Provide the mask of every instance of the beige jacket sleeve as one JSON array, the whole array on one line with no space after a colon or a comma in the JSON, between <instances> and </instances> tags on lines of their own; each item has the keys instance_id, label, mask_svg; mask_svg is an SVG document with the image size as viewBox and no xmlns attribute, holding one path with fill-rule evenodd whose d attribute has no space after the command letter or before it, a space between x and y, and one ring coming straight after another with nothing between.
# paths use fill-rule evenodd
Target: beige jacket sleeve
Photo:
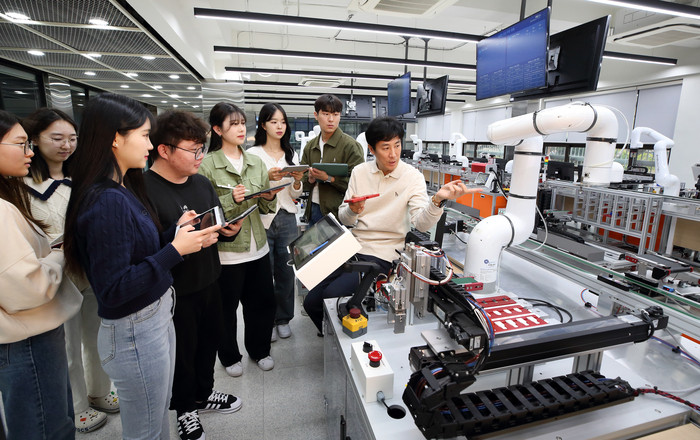
<instances>
[{"instance_id":1,"label":"beige jacket sleeve","mask_svg":"<svg viewBox=\"0 0 700 440\"><path fill-rule=\"evenodd\" d=\"M0 248L0 306L6 313L11 314L38 307L50 301L55 295L62 279L64 260L63 250L51 250L47 239L43 237L30 225L13 205L3 201L0 205L0 229L3 235L2 244Z\"/></svg>"}]
</instances>

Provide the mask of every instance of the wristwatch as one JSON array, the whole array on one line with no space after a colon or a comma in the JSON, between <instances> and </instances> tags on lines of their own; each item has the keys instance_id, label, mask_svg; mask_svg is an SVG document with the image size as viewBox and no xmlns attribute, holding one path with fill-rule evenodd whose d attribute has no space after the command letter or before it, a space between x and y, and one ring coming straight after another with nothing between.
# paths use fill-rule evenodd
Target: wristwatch
<instances>
[{"instance_id":1,"label":"wristwatch","mask_svg":"<svg viewBox=\"0 0 700 440\"><path fill-rule=\"evenodd\" d=\"M442 208L447 204L448 200L449 199L444 199L438 202L436 200L434 194L431 200L434 205L438 208Z\"/></svg>"},{"instance_id":2,"label":"wristwatch","mask_svg":"<svg viewBox=\"0 0 700 440\"><path fill-rule=\"evenodd\" d=\"M332 176L328 176L328 180L327 178L324 182L329 184L332 183Z\"/></svg>"}]
</instances>

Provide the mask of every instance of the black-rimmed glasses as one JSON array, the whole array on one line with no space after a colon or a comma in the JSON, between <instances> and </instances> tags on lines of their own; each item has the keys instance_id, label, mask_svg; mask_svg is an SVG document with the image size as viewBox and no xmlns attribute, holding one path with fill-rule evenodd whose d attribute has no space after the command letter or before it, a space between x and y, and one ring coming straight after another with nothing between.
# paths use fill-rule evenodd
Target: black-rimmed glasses
<instances>
[{"instance_id":1,"label":"black-rimmed glasses","mask_svg":"<svg viewBox=\"0 0 700 440\"><path fill-rule=\"evenodd\" d=\"M17 146L24 149L23 150L24 154L27 155L29 151L33 151L33 146L32 141L28 140L22 143L0 143L0 144L5 145L12 145Z\"/></svg>"},{"instance_id":2,"label":"black-rimmed glasses","mask_svg":"<svg viewBox=\"0 0 700 440\"><path fill-rule=\"evenodd\" d=\"M189 152L194 154L195 156L195 160L198 160L202 158L206 155L208 151L208 147L203 145L203 146L198 148L195 150L190 150L173 145L169 144L165 144L172 148L174 148Z\"/></svg>"}]
</instances>

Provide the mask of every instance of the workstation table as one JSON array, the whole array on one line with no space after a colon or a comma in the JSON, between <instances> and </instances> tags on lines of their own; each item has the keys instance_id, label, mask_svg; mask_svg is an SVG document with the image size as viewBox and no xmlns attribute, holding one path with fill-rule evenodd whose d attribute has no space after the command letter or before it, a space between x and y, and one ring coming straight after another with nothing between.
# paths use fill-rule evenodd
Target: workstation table
<instances>
[{"instance_id":1,"label":"workstation table","mask_svg":"<svg viewBox=\"0 0 700 440\"><path fill-rule=\"evenodd\" d=\"M341 415L345 422L346 435L353 440L373 439L386 440L421 440L425 438L414 423L409 411L404 419L396 420L389 417L384 406L378 401L366 402L350 362L350 351L352 342L375 340L381 349L384 358L394 372L393 397L385 402L389 405L398 404L407 409L401 397L411 374L408 357L410 347L425 345L421 332L438 328L437 319L431 315L422 320L414 318L413 325L407 325L404 333L394 335L393 324L386 323L386 312L379 311L370 313L367 334L353 340L344 333L336 312L337 299L327 299L324 303L324 340L326 414L329 440L341 439ZM659 396L638 396L634 401L581 413L530 427L522 427L516 431L489 437L495 440L550 440L638 438L642 435L685 424L691 418L698 420L691 409L684 405ZM660 390L684 390L700 384L700 367L682 358L660 342L652 340L642 343L612 348L603 353L601 373L610 378L620 377L637 389L658 386ZM597 316L592 310L585 308L579 298L582 287L563 277L507 252L503 252L499 284L501 291L512 292L518 296L543 299L554 303L570 311L575 320L591 319ZM533 381L572 373L574 361L572 357L534 365ZM478 375L475 383L463 392L472 392L507 386L508 370ZM694 403L700 402L700 390L683 397ZM559 319L550 314L549 322L555 324Z\"/></svg>"}]
</instances>

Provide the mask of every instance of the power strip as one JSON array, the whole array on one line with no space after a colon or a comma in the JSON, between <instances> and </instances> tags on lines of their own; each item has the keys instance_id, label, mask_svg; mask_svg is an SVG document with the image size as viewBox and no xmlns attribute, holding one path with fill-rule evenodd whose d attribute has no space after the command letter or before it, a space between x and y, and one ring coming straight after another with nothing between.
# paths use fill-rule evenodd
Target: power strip
<instances>
[{"instance_id":1,"label":"power strip","mask_svg":"<svg viewBox=\"0 0 700 440\"><path fill-rule=\"evenodd\" d=\"M357 377L357 381L361 395L365 402L369 403L377 401L377 392L382 391L387 399L393 398L393 387L394 375L393 371L382 354L380 359L375 362L371 362L370 354L373 359L377 359L377 353L382 353L376 341L372 340L357 342L351 344L351 367ZM371 349L369 353L364 351L365 344L371 345ZM372 367L371 363L377 365Z\"/></svg>"}]
</instances>

